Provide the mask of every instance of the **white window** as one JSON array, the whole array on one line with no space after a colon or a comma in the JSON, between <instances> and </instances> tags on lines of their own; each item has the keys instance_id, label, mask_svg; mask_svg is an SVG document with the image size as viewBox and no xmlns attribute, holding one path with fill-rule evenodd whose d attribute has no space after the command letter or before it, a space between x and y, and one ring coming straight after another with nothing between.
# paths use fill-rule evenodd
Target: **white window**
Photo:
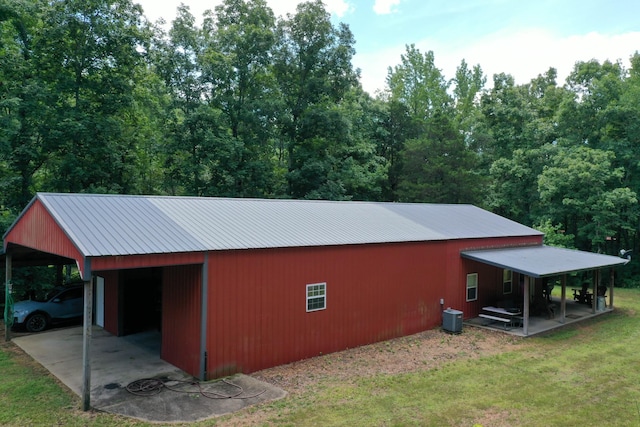
<instances>
[{"instance_id":1,"label":"white window","mask_svg":"<svg viewBox=\"0 0 640 427\"><path fill-rule=\"evenodd\" d=\"M466 301L476 301L478 298L477 294L478 280L478 273L472 273L467 275L466 286Z\"/></svg>"},{"instance_id":2,"label":"white window","mask_svg":"<svg viewBox=\"0 0 640 427\"><path fill-rule=\"evenodd\" d=\"M503 270L503 294L511 294L512 292L512 279L513 275L511 270L507 269Z\"/></svg>"},{"instance_id":3,"label":"white window","mask_svg":"<svg viewBox=\"0 0 640 427\"><path fill-rule=\"evenodd\" d=\"M310 284L306 286L306 300L307 312L322 310L326 309L326 283L319 283L315 284Z\"/></svg>"}]
</instances>

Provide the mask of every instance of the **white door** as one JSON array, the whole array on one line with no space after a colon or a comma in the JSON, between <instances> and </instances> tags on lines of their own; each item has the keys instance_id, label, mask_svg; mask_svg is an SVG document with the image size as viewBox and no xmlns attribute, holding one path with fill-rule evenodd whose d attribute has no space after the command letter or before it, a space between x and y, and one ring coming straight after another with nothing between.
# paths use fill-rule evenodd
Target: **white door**
<instances>
[{"instance_id":1,"label":"white door","mask_svg":"<svg viewBox=\"0 0 640 427\"><path fill-rule=\"evenodd\" d=\"M95 296L95 308L94 306L95 314L95 324L101 327L104 327L104 278L96 275Z\"/></svg>"}]
</instances>

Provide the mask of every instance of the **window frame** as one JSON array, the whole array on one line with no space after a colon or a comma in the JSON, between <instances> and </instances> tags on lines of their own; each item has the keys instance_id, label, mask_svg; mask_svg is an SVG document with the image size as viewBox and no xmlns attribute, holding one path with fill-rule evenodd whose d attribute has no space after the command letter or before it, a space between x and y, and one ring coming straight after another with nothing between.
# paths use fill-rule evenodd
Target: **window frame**
<instances>
[{"instance_id":1,"label":"window frame","mask_svg":"<svg viewBox=\"0 0 640 427\"><path fill-rule=\"evenodd\" d=\"M306 312L314 312L324 310L326 310L327 306L327 282L318 282L320 283L306 284ZM310 301L320 301L321 300L323 305L314 308L310 308ZM310 290L318 290L322 288L322 294L316 294L310 295Z\"/></svg>"},{"instance_id":2,"label":"window frame","mask_svg":"<svg viewBox=\"0 0 640 427\"><path fill-rule=\"evenodd\" d=\"M468 273L466 277L466 301L469 302L477 301L478 299L478 273ZM469 291L473 289L475 292L475 294L473 298L469 298ZM474 279L472 285L471 287L470 285L470 279L474 278L472 279Z\"/></svg>"},{"instance_id":3,"label":"window frame","mask_svg":"<svg viewBox=\"0 0 640 427\"><path fill-rule=\"evenodd\" d=\"M509 269L503 269L503 294L505 295L512 294L513 292L513 271ZM506 276L508 272L508 279ZM508 284L508 289L507 287Z\"/></svg>"}]
</instances>

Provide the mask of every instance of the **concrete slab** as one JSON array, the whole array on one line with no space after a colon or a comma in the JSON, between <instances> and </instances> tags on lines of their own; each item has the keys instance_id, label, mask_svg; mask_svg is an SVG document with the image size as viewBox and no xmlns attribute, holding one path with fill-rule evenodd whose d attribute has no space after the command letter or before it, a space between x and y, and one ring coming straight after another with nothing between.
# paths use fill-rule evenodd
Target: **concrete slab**
<instances>
[{"instance_id":1,"label":"concrete slab","mask_svg":"<svg viewBox=\"0 0 640 427\"><path fill-rule=\"evenodd\" d=\"M222 381L199 382L176 367L160 359L160 334L154 331L123 337L116 337L98 327L93 327L91 349L91 406L96 409L154 422L192 422L236 411L250 405L284 397L287 392L245 375L237 375ZM17 337L12 341L46 368L75 393L81 396L82 390L82 327L72 327ZM158 392L133 394L126 387L140 379L156 379Z\"/></svg>"}]
</instances>

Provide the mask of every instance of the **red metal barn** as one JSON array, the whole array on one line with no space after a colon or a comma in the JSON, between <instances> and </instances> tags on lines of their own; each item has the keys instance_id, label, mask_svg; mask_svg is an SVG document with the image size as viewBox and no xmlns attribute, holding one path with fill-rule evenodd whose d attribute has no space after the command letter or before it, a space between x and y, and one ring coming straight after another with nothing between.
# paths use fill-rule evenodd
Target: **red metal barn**
<instances>
[{"instance_id":1,"label":"red metal barn","mask_svg":"<svg viewBox=\"0 0 640 427\"><path fill-rule=\"evenodd\" d=\"M93 293L93 322L114 334L125 335L152 328L161 329L161 358L197 377L210 379L238 372L247 373L301 359L427 330L441 325L443 308L451 307L463 311L465 318L477 316L481 306L497 299L521 297L516 283L508 293L504 276L512 264L480 259L486 249L507 251L508 255L521 248L542 248L542 233L471 205L451 205L135 196L38 193L3 237L9 273L13 263L75 264ZM518 281L518 273L536 277L537 272L515 263L513 282Z\"/></svg>"}]
</instances>

